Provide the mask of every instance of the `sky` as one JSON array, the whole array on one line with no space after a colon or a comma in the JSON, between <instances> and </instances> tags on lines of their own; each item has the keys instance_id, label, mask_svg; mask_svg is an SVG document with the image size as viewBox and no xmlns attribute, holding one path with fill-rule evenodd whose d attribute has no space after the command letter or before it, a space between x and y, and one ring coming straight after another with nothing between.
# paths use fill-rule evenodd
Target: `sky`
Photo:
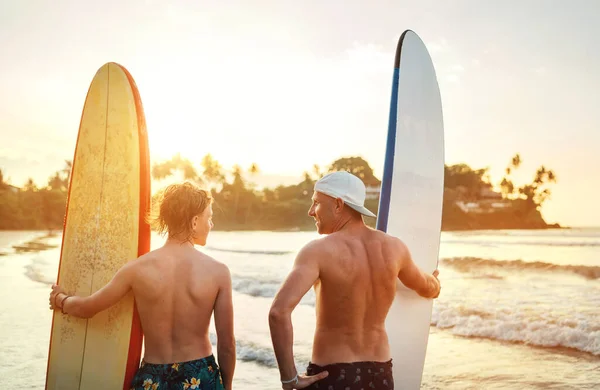
<instances>
[{"instance_id":1,"label":"sky","mask_svg":"<svg viewBox=\"0 0 600 390\"><path fill-rule=\"evenodd\" d=\"M493 182L499 182L504 169L515 153L520 153L523 163L516 177L518 184L531 180L539 165L553 169L558 177L551 199L541 208L546 221L571 226L600 226L600 152L600 24L600 1L475 1L286 1L167 1L141 0L89 2L73 1L8 0L0 2L0 168L13 185L23 185L29 176L41 185L73 155L80 117L87 89L98 67L114 60L129 69L139 88L146 115L152 163L159 162L178 153L197 163L209 152L227 169L236 163L245 168L256 162L262 172L255 180L259 185L290 184L315 164L325 167L341 156L361 156L369 162L379 178L382 174L394 56L397 41L403 30L412 29L424 40L435 66L443 104L446 164L466 163L475 168L489 167Z\"/></svg>"}]
</instances>

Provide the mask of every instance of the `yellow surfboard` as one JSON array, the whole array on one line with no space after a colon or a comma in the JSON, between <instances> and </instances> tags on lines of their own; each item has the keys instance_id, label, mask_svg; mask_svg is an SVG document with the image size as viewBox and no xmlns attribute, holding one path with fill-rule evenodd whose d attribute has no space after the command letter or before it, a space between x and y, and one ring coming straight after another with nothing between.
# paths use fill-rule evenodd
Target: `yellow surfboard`
<instances>
[{"instance_id":1,"label":"yellow surfboard","mask_svg":"<svg viewBox=\"0 0 600 390\"><path fill-rule=\"evenodd\" d=\"M144 114L139 93L133 78L125 68L115 63L107 63L98 70L90 85L83 110L72 168L57 283L69 292L82 296L88 296L108 283L118 269L150 250L150 229L145 219L150 203L150 180L148 144ZM46 381L46 390L92 389L127 389L139 364L142 344L142 332L132 292L116 305L90 319L81 319L55 312L53 316Z\"/></svg>"}]
</instances>

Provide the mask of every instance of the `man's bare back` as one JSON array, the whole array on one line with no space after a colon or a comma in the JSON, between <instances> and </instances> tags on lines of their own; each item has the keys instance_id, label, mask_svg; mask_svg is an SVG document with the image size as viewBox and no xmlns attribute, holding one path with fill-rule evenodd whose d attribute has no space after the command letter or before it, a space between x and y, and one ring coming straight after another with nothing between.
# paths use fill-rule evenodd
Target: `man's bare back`
<instances>
[{"instance_id":1,"label":"man's bare back","mask_svg":"<svg viewBox=\"0 0 600 390\"><path fill-rule=\"evenodd\" d=\"M219 298L226 299L226 293L219 296L219 292L226 284L229 274L227 267L188 245L169 244L145 255L135 262L135 277L132 287L145 336L145 361L149 363L163 363L188 361L211 355L212 348L208 333L214 303L215 313L215 321L221 321L223 304L219 302Z\"/></svg>"},{"instance_id":2,"label":"man's bare back","mask_svg":"<svg viewBox=\"0 0 600 390\"><path fill-rule=\"evenodd\" d=\"M314 339L312 361L320 365L343 362L366 361L385 361L390 358L390 354L385 326L385 320L395 295L397 277L401 262L399 247L395 240L381 232L360 226L360 231L340 231L327 236L314 244L324 256L318 259L320 270L319 279L314 287L317 299L317 324Z\"/></svg>"},{"instance_id":3,"label":"man's bare back","mask_svg":"<svg viewBox=\"0 0 600 390\"><path fill-rule=\"evenodd\" d=\"M364 206L366 187L358 177L347 172L331 172L317 181L308 215L314 218L317 232L326 236L308 243L298 253L292 269L274 299L269 314L271 337L284 389L311 389L324 388L335 389L364 388L393 389L392 365L385 321L394 299L398 280L423 297L436 298L441 290L436 271L431 275L422 272L412 260L408 249L399 239L365 226L362 216L376 216ZM294 364L291 313L311 286L316 292L316 327L313 344L312 358L305 375L298 374Z\"/></svg>"}]
</instances>

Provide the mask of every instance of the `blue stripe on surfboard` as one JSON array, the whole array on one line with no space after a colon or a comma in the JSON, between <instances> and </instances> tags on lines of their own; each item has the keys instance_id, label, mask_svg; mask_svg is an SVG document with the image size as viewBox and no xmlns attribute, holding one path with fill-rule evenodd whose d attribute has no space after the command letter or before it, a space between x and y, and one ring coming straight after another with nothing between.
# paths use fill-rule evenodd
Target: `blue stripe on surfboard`
<instances>
[{"instance_id":1,"label":"blue stripe on surfboard","mask_svg":"<svg viewBox=\"0 0 600 390\"><path fill-rule=\"evenodd\" d=\"M378 210L378 216L376 226L377 229L385 232L387 231L391 194L395 148L397 120L398 87L399 81L399 68L395 67L393 75L392 90L390 109L386 148L386 152L380 196L380 200Z\"/></svg>"}]
</instances>

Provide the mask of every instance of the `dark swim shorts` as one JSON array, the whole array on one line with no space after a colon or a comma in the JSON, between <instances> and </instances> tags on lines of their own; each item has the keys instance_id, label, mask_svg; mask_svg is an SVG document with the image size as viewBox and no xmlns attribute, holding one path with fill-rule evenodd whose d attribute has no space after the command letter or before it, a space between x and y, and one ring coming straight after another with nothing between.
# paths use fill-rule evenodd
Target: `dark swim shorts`
<instances>
[{"instance_id":1,"label":"dark swim shorts","mask_svg":"<svg viewBox=\"0 0 600 390\"><path fill-rule=\"evenodd\" d=\"M324 371L328 371L328 376L305 389L334 390L358 390L362 389L367 390L393 390L394 386L392 366L392 360L385 362L378 362L370 361L347 363L338 363L321 366L310 363L307 368L307 375L312 376Z\"/></svg>"},{"instance_id":2,"label":"dark swim shorts","mask_svg":"<svg viewBox=\"0 0 600 390\"><path fill-rule=\"evenodd\" d=\"M153 364L142 362L131 384L131 390L224 390L219 368L212 354L210 356L200 359L186 362L165 364Z\"/></svg>"}]
</instances>

